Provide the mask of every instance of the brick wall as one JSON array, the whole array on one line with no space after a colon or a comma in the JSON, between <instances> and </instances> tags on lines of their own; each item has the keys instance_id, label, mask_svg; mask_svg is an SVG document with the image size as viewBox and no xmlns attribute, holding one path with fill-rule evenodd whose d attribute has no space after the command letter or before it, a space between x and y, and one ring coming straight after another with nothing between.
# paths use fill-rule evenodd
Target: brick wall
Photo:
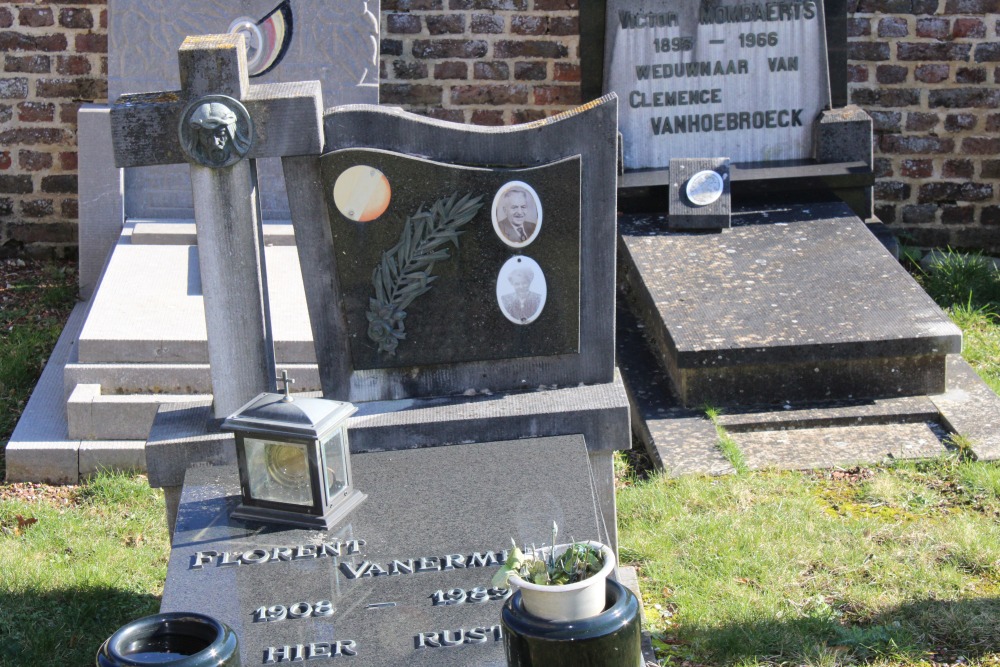
<instances>
[{"instance_id":1,"label":"brick wall","mask_svg":"<svg viewBox=\"0 0 1000 667\"><path fill-rule=\"evenodd\" d=\"M107 14L104 0L53 0L0 4L0 51L4 52L0 94L0 244L9 252L26 245L36 254L71 254L76 243L77 195L76 112L81 102L107 101Z\"/></svg>"},{"instance_id":2,"label":"brick wall","mask_svg":"<svg viewBox=\"0 0 1000 667\"><path fill-rule=\"evenodd\" d=\"M874 116L876 130L877 214L916 244L979 247L1000 255L1000 0L849 0L850 98ZM381 101L446 120L491 125L531 121L561 111L579 102L579 45L577 7L580 0L382 0ZM33 254L73 253L76 240L76 109L82 101L106 101L107 0L38 0L20 3L0 3L0 43L5 69L0 82L0 247L9 252L25 246Z\"/></svg>"},{"instance_id":3,"label":"brick wall","mask_svg":"<svg viewBox=\"0 0 1000 667\"><path fill-rule=\"evenodd\" d=\"M920 245L979 247L992 254L1000 254L1000 88L1000 0L856 0L857 10L848 18L850 98L873 116L875 133L876 214L912 243Z\"/></svg>"}]
</instances>

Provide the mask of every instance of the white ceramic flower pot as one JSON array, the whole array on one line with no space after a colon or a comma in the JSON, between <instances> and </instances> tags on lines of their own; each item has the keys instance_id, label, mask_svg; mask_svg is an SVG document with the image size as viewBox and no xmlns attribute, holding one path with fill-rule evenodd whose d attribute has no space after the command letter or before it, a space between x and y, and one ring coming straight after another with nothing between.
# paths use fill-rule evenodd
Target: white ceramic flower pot
<instances>
[{"instance_id":1,"label":"white ceramic flower pot","mask_svg":"<svg viewBox=\"0 0 1000 667\"><path fill-rule=\"evenodd\" d=\"M606 580L616 566L616 559L613 551L608 547L596 542L589 543L601 548L604 564L599 572L585 580L565 585L539 585L528 582L515 575L510 576L509 584L521 592L524 608L530 613L541 618L554 621L574 621L596 616L602 612L606 604ZM555 546L555 554L558 558L570 545L565 544Z\"/></svg>"}]
</instances>

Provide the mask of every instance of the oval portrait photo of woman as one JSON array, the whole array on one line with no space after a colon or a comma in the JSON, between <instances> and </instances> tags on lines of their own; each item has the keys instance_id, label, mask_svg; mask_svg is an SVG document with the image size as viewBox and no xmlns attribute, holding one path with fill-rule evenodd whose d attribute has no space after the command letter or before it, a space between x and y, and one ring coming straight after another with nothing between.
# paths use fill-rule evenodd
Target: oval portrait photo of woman
<instances>
[{"instance_id":1,"label":"oval portrait photo of woman","mask_svg":"<svg viewBox=\"0 0 1000 667\"><path fill-rule=\"evenodd\" d=\"M510 321L519 325L529 324L536 320L543 310L546 301L547 289L545 277L537 262L530 258L518 255L505 262L500 271L497 279L496 290L498 304L505 317Z\"/></svg>"}]
</instances>

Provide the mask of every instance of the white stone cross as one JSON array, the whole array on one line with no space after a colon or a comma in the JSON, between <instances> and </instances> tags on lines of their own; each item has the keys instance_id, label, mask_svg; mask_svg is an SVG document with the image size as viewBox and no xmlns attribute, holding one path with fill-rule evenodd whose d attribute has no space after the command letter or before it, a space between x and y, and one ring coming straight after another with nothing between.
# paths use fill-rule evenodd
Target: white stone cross
<instances>
[{"instance_id":1,"label":"white stone cross","mask_svg":"<svg viewBox=\"0 0 1000 667\"><path fill-rule=\"evenodd\" d=\"M259 230L259 204L253 159L267 157L283 157L320 154L322 147L322 95L319 81L249 85L245 42L242 34L186 37L178 52L181 90L123 95L112 107L111 117L116 167L132 167L190 162L201 278L203 289L215 417L227 417L259 392L275 390L273 348L269 336L262 240Z\"/></svg>"}]
</instances>

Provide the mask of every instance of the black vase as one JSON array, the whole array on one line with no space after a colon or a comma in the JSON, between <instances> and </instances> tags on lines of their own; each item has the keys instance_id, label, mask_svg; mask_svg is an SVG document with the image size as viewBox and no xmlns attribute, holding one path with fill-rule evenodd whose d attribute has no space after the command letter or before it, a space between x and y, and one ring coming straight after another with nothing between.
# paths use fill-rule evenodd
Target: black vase
<instances>
[{"instance_id":1,"label":"black vase","mask_svg":"<svg viewBox=\"0 0 1000 667\"><path fill-rule=\"evenodd\" d=\"M97 667L144 667L151 664L160 667L241 667L237 636L228 626L207 615L196 613L172 612L159 614L132 621L121 628L107 640L98 652L96 660Z\"/></svg>"},{"instance_id":2,"label":"black vase","mask_svg":"<svg viewBox=\"0 0 1000 667\"><path fill-rule=\"evenodd\" d=\"M632 592L614 580L608 578L606 586L606 606L604 611L595 617L574 621L551 621L534 616L524 609L519 590L504 605L501 615L505 651L508 667L642 667L641 626L638 600Z\"/></svg>"}]
</instances>

